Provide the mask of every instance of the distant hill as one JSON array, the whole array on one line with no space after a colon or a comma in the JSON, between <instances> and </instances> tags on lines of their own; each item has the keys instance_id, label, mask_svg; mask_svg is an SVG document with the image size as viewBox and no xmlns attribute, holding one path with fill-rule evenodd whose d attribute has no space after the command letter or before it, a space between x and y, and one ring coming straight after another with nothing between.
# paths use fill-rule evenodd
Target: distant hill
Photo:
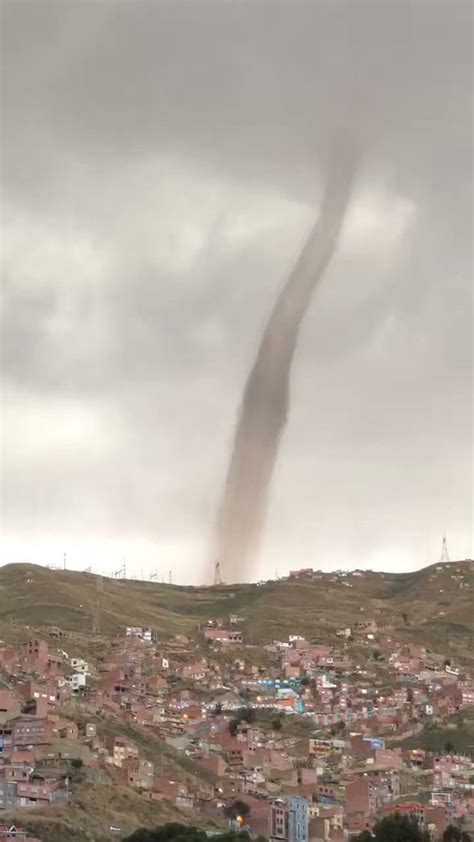
<instances>
[{"instance_id":1,"label":"distant hill","mask_svg":"<svg viewBox=\"0 0 474 842\"><path fill-rule=\"evenodd\" d=\"M242 626L247 643L263 643L295 633L304 635L310 640L332 639L338 626L348 626L365 617L374 617L382 626L391 623L400 635L416 639L462 658L470 658L469 647L474 651L474 614L472 610L474 590L474 561L467 560L431 566L415 572L398 574L363 571L348 573L315 573L312 578L288 579L257 584L242 584L207 587L184 587L134 580L117 580L82 572L55 570L28 564L7 565L0 568L0 636L19 634L26 625L36 629L57 625L66 631L89 636L99 620L101 636L114 635L127 625L153 626L164 638L179 633L194 636L208 620L234 612L245 619Z\"/></svg>"}]
</instances>

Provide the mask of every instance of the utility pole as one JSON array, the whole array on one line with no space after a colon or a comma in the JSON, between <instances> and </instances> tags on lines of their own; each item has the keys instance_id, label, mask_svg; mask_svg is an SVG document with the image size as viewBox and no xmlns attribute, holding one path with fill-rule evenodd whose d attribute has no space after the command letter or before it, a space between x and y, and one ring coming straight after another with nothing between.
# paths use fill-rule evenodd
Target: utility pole
<instances>
[{"instance_id":1,"label":"utility pole","mask_svg":"<svg viewBox=\"0 0 474 842\"><path fill-rule=\"evenodd\" d=\"M170 586L172 583L172 572L173 571L169 570L169 574L168 579Z\"/></svg>"},{"instance_id":2,"label":"utility pole","mask_svg":"<svg viewBox=\"0 0 474 842\"><path fill-rule=\"evenodd\" d=\"M215 564L214 583L214 585L218 585L222 584L220 569L220 562L216 560Z\"/></svg>"},{"instance_id":3,"label":"utility pole","mask_svg":"<svg viewBox=\"0 0 474 842\"><path fill-rule=\"evenodd\" d=\"M67 556L66 552L64 552L63 557L63 566L64 572L66 569Z\"/></svg>"}]
</instances>

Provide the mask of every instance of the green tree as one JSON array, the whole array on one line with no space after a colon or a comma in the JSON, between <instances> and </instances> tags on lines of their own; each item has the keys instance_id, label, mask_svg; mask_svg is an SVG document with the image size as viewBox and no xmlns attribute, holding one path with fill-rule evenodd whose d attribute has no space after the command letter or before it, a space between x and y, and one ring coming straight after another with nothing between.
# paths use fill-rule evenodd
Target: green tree
<instances>
[{"instance_id":1,"label":"green tree","mask_svg":"<svg viewBox=\"0 0 474 842\"><path fill-rule=\"evenodd\" d=\"M250 815L251 809L249 805L245 802L239 799L238 799L231 804L227 805L224 809L224 814L227 818L236 820L239 816L245 819Z\"/></svg>"},{"instance_id":2,"label":"green tree","mask_svg":"<svg viewBox=\"0 0 474 842\"><path fill-rule=\"evenodd\" d=\"M444 751L449 754L454 753L456 749L454 744L451 740L447 740L444 745Z\"/></svg>"},{"instance_id":3,"label":"green tree","mask_svg":"<svg viewBox=\"0 0 474 842\"><path fill-rule=\"evenodd\" d=\"M428 832L422 830L414 819L396 813L385 817L375 825L372 835L366 830L351 840L351 842L384 842L429 842L430 836Z\"/></svg>"},{"instance_id":4,"label":"green tree","mask_svg":"<svg viewBox=\"0 0 474 842\"><path fill-rule=\"evenodd\" d=\"M240 721L241 720L233 718L235 719L231 719L228 726L228 730L231 736L235 737L237 734Z\"/></svg>"},{"instance_id":5,"label":"green tree","mask_svg":"<svg viewBox=\"0 0 474 842\"><path fill-rule=\"evenodd\" d=\"M415 819L395 813L384 818L375 825L374 832L376 842L430 842L430 836L428 832L421 830Z\"/></svg>"},{"instance_id":6,"label":"green tree","mask_svg":"<svg viewBox=\"0 0 474 842\"><path fill-rule=\"evenodd\" d=\"M250 723L254 722L256 718L256 712L252 707L248 706L247 707L243 707L238 710L236 716L238 720L243 721Z\"/></svg>"},{"instance_id":7,"label":"green tree","mask_svg":"<svg viewBox=\"0 0 474 842\"><path fill-rule=\"evenodd\" d=\"M151 829L142 828L136 831L122 841L124 842L208 842L207 833L192 826L187 826L177 823L170 823ZM247 832L243 831L228 831L213 837L213 842L249 842L250 838ZM264 842L261 836L255 842Z\"/></svg>"},{"instance_id":8,"label":"green tree","mask_svg":"<svg viewBox=\"0 0 474 842\"><path fill-rule=\"evenodd\" d=\"M452 824L450 824L445 830L442 838L442 842L472 842L472 838L470 834L465 831L463 831L458 827Z\"/></svg>"},{"instance_id":9,"label":"green tree","mask_svg":"<svg viewBox=\"0 0 474 842\"><path fill-rule=\"evenodd\" d=\"M152 829L143 828L136 831L130 836L125 839L124 842L207 842L207 836L205 832L191 826L187 826L177 823L168 823L168 824Z\"/></svg>"}]
</instances>

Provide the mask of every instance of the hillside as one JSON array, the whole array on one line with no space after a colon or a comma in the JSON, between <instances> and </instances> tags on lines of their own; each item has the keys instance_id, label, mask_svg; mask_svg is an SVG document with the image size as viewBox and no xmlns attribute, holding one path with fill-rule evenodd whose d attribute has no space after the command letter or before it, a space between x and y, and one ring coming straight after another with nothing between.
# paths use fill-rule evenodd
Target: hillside
<instances>
[{"instance_id":1,"label":"hillside","mask_svg":"<svg viewBox=\"0 0 474 842\"><path fill-rule=\"evenodd\" d=\"M147 801L137 792L121 787L88 783L77 788L74 799L67 804L36 808L25 817L25 810L14 813L2 814L2 820L26 827L30 831L51 842L109 842L133 831L141 824L145 826L154 826L172 821L190 824L193 819L192 813L165 803ZM214 822L201 819L203 829L215 830L219 827ZM119 835L109 829L118 826L121 830Z\"/></svg>"},{"instance_id":2,"label":"hillside","mask_svg":"<svg viewBox=\"0 0 474 842\"><path fill-rule=\"evenodd\" d=\"M215 587L180 587L134 580L107 579L90 573L56 570L29 565L8 565L0 569L0 640L16 645L35 635L76 656L85 656L92 666L86 694L57 694L55 712L62 720L61 731L45 737L48 755L38 759L35 776L71 777L71 799L66 803L46 803L28 812L17 805L7 818L27 825L43 842L110 842L120 834L167 821L194 822L196 809L202 826L215 829L223 822L220 801L234 798L236 769L220 737L242 726L244 741L248 722L263 746L277 746L292 764L298 738L319 735L325 739L351 726L339 699L343 681L351 685L351 710L377 733L404 746L445 751L447 744L469 756L474 749L473 710L467 704L453 716L448 697L428 680L415 701L416 685L400 697L398 674L388 653L404 651L403 642L424 643L429 652L421 659L426 668L460 666L461 682L472 672L474 658L473 561L435 565L406 575L365 571L321 573L258 584L223 585ZM294 647L302 674L299 696L305 709L286 707L286 698L255 685L255 675L282 676L287 649L265 646L266 642L303 634L310 643L329 643L329 651L343 663L332 673L333 709L344 717L335 724L321 713L320 667L304 666L295 640ZM205 642L202 630L209 620L221 618L226 625L229 613L239 615L244 646L216 647ZM23 672L9 656L9 647L2 647L6 657L0 679L7 706L10 693L16 694ZM150 626L157 632L158 644L145 646L132 639L119 643L116 638L129 625ZM267 770L261 793L264 798L293 791L278 767ZM133 746L132 765L127 773L113 751L117 738L120 745ZM376 620L379 630L375 637L354 628L360 620ZM28 673L41 675L41 661L24 661ZM56 689L63 687L70 670L66 656ZM167 788L168 784L189 790L191 802ZM340 627L354 630L348 639L335 636ZM146 769L151 767L154 784L152 801L147 794L151 782ZM190 644L172 639L179 633L189 636ZM86 738L88 726L96 726L93 742ZM58 640L52 626L60 626L65 638ZM369 699L381 718L369 716ZM205 762L220 757L223 769ZM437 713L426 716L427 700ZM334 772L332 754L327 769ZM238 715L247 710L250 719Z\"/></svg>"},{"instance_id":3,"label":"hillside","mask_svg":"<svg viewBox=\"0 0 474 842\"><path fill-rule=\"evenodd\" d=\"M474 613L472 609L474 586L474 562L466 560L447 564L437 564L412 573L395 574L370 572L336 573L315 573L312 578L271 581L260 585L252 584L206 587L184 587L134 580L116 580L81 572L55 570L27 564L6 565L0 569L0 635L5 639L27 636L26 624L31 628L43 629L54 624L86 641L89 648L94 642L93 629L95 624L97 646L101 637L115 634L128 625L153 626L164 639L178 633L193 635L210 619L235 612L244 618L243 629L247 642L267 642L291 633L299 633L311 640L324 640L332 636L338 626L351 624L364 617L373 617L385 626L390 622L400 635L417 639L462 659L471 658L469 650L474 650Z\"/></svg>"}]
</instances>

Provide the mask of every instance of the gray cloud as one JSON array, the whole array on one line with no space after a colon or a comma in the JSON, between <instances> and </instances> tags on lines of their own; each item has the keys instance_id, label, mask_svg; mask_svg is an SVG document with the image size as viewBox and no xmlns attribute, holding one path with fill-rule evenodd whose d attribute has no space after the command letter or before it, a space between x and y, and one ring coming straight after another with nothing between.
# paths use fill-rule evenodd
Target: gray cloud
<instances>
[{"instance_id":1,"label":"gray cloud","mask_svg":"<svg viewBox=\"0 0 474 842\"><path fill-rule=\"evenodd\" d=\"M292 378L292 411L275 480L260 575L294 566L418 566L436 558L440 536L446 528L455 555L471 554L471 247L471 8L468 2L210 3L22 3L3 3L2 144L3 210L3 431L2 514L6 559L53 560L60 549L69 549L72 564L111 564L124 553L137 566L173 567L177 578L199 580L209 544L242 385L270 308L316 213L315 201L333 134L342 127L358 141L364 159L343 246L304 324Z\"/></svg>"}]
</instances>

